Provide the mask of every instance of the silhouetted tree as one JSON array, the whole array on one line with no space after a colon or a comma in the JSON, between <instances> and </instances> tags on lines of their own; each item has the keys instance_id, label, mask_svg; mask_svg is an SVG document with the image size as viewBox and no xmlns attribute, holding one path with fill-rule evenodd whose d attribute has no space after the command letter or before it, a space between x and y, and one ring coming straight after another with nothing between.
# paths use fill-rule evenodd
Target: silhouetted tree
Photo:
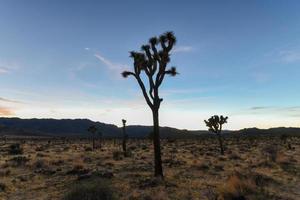
<instances>
[{"instance_id":1,"label":"silhouetted tree","mask_svg":"<svg viewBox=\"0 0 300 200\"><path fill-rule=\"evenodd\" d=\"M126 155L127 151L126 144L128 136L126 133L126 121L127 120L123 119L122 118L123 127L122 131L123 129L123 134L122 147L124 155Z\"/></svg>"},{"instance_id":2,"label":"silhouetted tree","mask_svg":"<svg viewBox=\"0 0 300 200\"><path fill-rule=\"evenodd\" d=\"M3 129L4 131L5 126L0 124L0 133L2 133ZM6 143L6 136L4 135L3 134L2 139L5 146Z\"/></svg>"},{"instance_id":3,"label":"silhouetted tree","mask_svg":"<svg viewBox=\"0 0 300 200\"><path fill-rule=\"evenodd\" d=\"M221 133L223 124L227 123L227 121L228 117L223 117L221 114L220 118L218 115L215 115L211 117L207 120L204 120L204 121L206 125L209 129L209 131L213 132L213 133L217 134L217 135L219 142L221 153L223 156L224 154L224 152L223 141Z\"/></svg>"},{"instance_id":4,"label":"silhouetted tree","mask_svg":"<svg viewBox=\"0 0 300 200\"><path fill-rule=\"evenodd\" d=\"M124 71L122 74L124 78L129 76L133 76L137 81L142 91L144 97L146 101L152 112L153 118L153 134L154 154L155 172L155 176L163 178L163 172L162 165L160 144L159 125L159 111L160 105L163 100L159 95L159 89L164 79L165 75L169 75L174 76L178 74L175 67L167 68L167 66L170 61L170 53L176 42L176 38L172 32L167 32L163 34L158 38L154 37L150 38L149 43L141 47L141 52L137 52L133 51L129 53L134 62L134 72ZM146 81L141 77L142 73L143 71L146 76ZM149 89L147 90L144 82L148 82Z\"/></svg>"},{"instance_id":5,"label":"silhouetted tree","mask_svg":"<svg viewBox=\"0 0 300 200\"><path fill-rule=\"evenodd\" d=\"M90 126L88 129L88 133L89 131L92 135L92 147L94 151L95 148L95 135L97 131L97 127L94 125Z\"/></svg>"},{"instance_id":6,"label":"silhouetted tree","mask_svg":"<svg viewBox=\"0 0 300 200\"><path fill-rule=\"evenodd\" d=\"M97 133L99 137L99 148L101 149L102 148L103 134L101 130L98 130Z\"/></svg>"}]
</instances>

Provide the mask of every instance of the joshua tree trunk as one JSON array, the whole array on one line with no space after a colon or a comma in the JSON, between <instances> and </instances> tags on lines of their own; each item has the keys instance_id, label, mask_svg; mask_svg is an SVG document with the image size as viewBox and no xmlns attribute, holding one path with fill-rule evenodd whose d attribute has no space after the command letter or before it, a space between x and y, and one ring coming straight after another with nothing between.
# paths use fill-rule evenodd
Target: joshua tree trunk
<instances>
[{"instance_id":1,"label":"joshua tree trunk","mask_svg":"<svg viewBox=\"0 0 300 200\"><path fill-rule=\"evenodd\" d=\"M216 134L218 135L219 144L221 153L221 155L224 155L224 152L223 141L222 137L220 133Z\"/></svg>"},{"instance_id":2,"label":"joshua tree trunk","mask_svg":"<svg viewBox=\"0 0 300 200\"><path fill-rule=\"evenodd\" d=\"M126 145L126 132L125 123L123 126L123 136L122 147L124 155L126 155L127 150Z\"/></svg>"},{"instance_id":3,"label":"joshua tree trunk","mask_svg":"<svg viewBox=\"0 0 300 200\"><path fill-rule=\"evenodd\" d=\"M153 136L154 154L155 172L155 176L163 178L163 173L161 155L160 143L159 126L159 114L158 109L154 108L152 109L153 119Z\"/></svg>"},{"instance_id":4,"label":"joshua tree trunk","mask_svg":"<svg viewBox=\"0 0 300 200\"><path fill-rule=\"evenodd\" d=\"M95 138L93 134L92 139L92 148L94 151L95 147Z\"/></svg>"}]
</instances>

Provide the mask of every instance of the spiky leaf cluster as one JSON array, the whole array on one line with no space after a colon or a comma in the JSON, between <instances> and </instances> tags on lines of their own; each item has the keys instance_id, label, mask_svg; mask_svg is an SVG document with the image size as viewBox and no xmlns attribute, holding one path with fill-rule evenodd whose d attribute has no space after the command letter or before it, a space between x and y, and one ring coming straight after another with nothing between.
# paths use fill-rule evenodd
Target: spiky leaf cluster
<instances>
[{"instance_id":1,"label":"spiky leaf cluster","mask_svg":"<svg viewBox=\"0 0 300 200\"><path fill-rule=\"evenodd\" d=\"M122 72L122 77L126 78L131 75L136 78L143 92L143 94L148 104L152 109L155 105L157 106L163 100L158 97L158 89L162 82L166 74L172 76L177 75L176 67L172 67L167 70L167 66L170 61L170 53L172 49L176 43L176 38L172 32L166 32L158 37L154 37L150 38L148 44L142 45L140 52L134 51L130 51L130 56L133 60L134 71L126 71ZM143 71L147 75L149 83L149 89L147 93L146 88L140 76Z\"/></svg>"},{"instance_id":2,"label":"spiky leaf cluster","mask_svg":"<svg viewBox=\"0 0 300 200\"><path fill-rule=\"evenodd\" d=\"M209 129L209 131L216 133L220 133L223 124L227 123L228 117L224 117L221 115L222 116L215 115L211 117L207 120L204 120L204 121L206 125Z\"/></svg>"}]
</instances>

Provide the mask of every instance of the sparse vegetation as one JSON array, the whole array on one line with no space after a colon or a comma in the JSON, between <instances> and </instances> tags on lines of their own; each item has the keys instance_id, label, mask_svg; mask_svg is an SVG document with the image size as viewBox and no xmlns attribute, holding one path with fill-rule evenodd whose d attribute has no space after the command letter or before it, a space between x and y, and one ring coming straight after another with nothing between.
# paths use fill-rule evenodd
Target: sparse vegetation
<instances>
[{"instance_id":1,"label":"sparse vegetation","mask_svg":"<svg viewBox=\"0 0 300 200\"><path fill-rule=\"evenodd\" d=\"M9 154L16 155L24 153L23 152L23 150L20 144L18 143L14 143L16 144L11 144L9 147Z\"/></svg>"},{"instance_id":2,"label":"sparse vegetation","mask_svg":"<svg viewBox=\"0 0 300 200\"><path fill-rule=\"evenodd\" d=\"M107 180L96 178L98 179L93 178L95 179L89 179L86 181L80 182L76 184L72 187L71 191L67 193L63 199L66 200L116 200L116 196L114 191L111 188L110 184Z\"/></svg>"},{"instance_id":3,"label":"sparse vegetation","mask_svg":"<svg viewBox=\"0 0 300 200\"><path fill-rule=\"evenodd\" d=\"M226 141L227 150L225 155L220 155L219 145L214 138L207 137L199 139L187 140L162 139L162 146L163 160L166 177L164 181L152 177L153 159L150 146L152 142L147 139L128 139L128 147L127 152L131 152L132 156L124 156L121 145L123 138L112 140L106 138L101 151L85 151L86 146L91 148L89 139L68 139L68 143L62 144L62 140L52 140L48 147L42 151L36 151L37 147L44 146L50 140L28 140L22 145L23 155L17 155L9 154L10 144L16 144L18 140L8 140L6 145L2 147L0 162L0 173L1 181L4 185L0 195L0 199L16 199L18 194L14 191L20 192L25 199L34 199L38 194L41 199L57 199L70 198L79 193L85 193L98 195L98 189L102 191L102 185L108 181L108 188L113 194L117 194L116 199L124 200L139 199L178 199L182 200L195 199L213 199L217 198L230 199L242 198L247 199L284 199L295 200L299 198L298 190L300 171L299 165L300 157L299 149L300 137L294 137L290 142L296 149L290 150L281 145L280 137L262 136L251 140L246 136L239 136L239 143L236 143L236 138L227 136ZM99 183L88 184L92 180L99 180Z\"/></svg>"}]
</instances>

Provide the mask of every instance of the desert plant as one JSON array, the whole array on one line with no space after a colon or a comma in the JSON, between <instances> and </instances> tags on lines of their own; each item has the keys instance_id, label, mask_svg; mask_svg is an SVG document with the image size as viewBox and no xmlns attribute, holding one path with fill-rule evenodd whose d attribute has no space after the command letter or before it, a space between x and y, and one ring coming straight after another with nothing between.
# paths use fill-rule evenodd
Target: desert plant
<instances>
[{"instance_id":1,"label":"desert plant","mask_svg":"<svg viewBox=\"0 0 300 200\"><path fill-rule=\"evenodd\" d=\"M115 193L112 189L108 180L104 179L97 178L91 178L93 179L81 182L80 182L73 186L71 190L67 193L63 199L66 200L112 200L116 199L115 194Z\"/></svg>"},{"instance_id":2,"label":"desert plant","mask_svg":"<svg viewBox=\"0 0 300 200\"><path fill-rule=\"evenodd\" d=\"M9 152L7 153L14 155L22 154L23 152L23 150L20 144L18 143L14 144L11 144L9 147Z\"/></svg>"},{"instance_id":3,"label":"desert plant","mask_svg":"<svg viewBox=\"0 0 300 200\"><path fill-rule=\"evenodd\" d=\"M114 151L113 154L113 159L116 160L121 160L122 158L122 154L124 154L120 151Z\"/></svg>"},{"instance_id":4,"label":"desert plant","mask_svg":"<svg viewBox=\"0 0 300 200\"><path fill-rule=\"evenodd\" d=\"M102 146L103 140L103 135L102 131L98 130L97 132L99 139L99 147L101 150Z\"/></svg>"},{"instance_id":5,"label":"desert plant","mask_svg":"<svg viewBox=\"0 0 300 200\"><path fill-rule=\"evenodd\" d=\"M153 134L154 154L155 168L154 173L156 177L163 177L163 172L161 156L160 140L159 127L159 111L160 105L163 100L159 95L159 89L164 79L165 75L169 75L174 76L178 74L175 67L171 67L170 69L167 69L167 66L170 61L170 53L174 46L176 42L176 38L172 32L166 32L158 38L156 37L150 38L149 44L141 46L142 52L136 52L134 51L130 52L130 56L133 58L134 64L134 71L124 71L122 74L124 78L129 76L133 76L137 81L142 91L144 97L146 101L152 112L153 118ZM149 88L148 93L144 83L147 81L141 77L142 71L146 75Z\"/></svg>"},{"instance_id":6,"label":"desert plant","mask_svg":"<svg viewBox=\"0 0 300 200\"><path fill-rule=\"evenodd\" d=\"M216 134L218 138L220 149L221 154L224 155L224 148L222 134L221 136L222 128L223 124L227 123L227 121L228 117L218 116L219 115L215 115L211 117L207 120L204 120L206 126L210 129L208 130Z\"/></svg>"},{"instance_id":7,"label":"desert plant","mask_svg":"<svg viewBox=\"0 0 300 200\"><path fill-rule=\"evenodd\" d=\"M122 128L123 132L122 147L124 155L126 155L127 152L126 145L127 140L128 136L126 133L126 120L124 119L122 119L123 126L123 130Z\"/></svg>"},{"instance_id":8,"label":"desert plant","mask_svg":"<svg viewBox=\"0 0 300 200\"><path fill-rule=\"evenodd\" d=\"M263 149L263 153L265 154L269 161L276 162L276 161L278 154L279 150L277 146L273 145L267 145L269 146L265 146Z\"/></svg>"},{"instance_id":9,"label":"desert plant","mask_svg":"<svg viewBox=\"0 0 300 200\"><path fill-rule=\"evenodd\" d=\"M97 127L93 125L88 128L88 133L89 131L92 135L92 147L94 151L95 148L95 135L97 132Z\"/></svg>"},{"instance_id":10,"label":"desert plant","mask_svg":"<svg viewBox=\"0 0 300 200\"><path fill-rule=\"evenodd\" d=\"M0 182L0 192L1 192L5 191L7 187L5 183Z\"/></svg>"}]
</instances>

